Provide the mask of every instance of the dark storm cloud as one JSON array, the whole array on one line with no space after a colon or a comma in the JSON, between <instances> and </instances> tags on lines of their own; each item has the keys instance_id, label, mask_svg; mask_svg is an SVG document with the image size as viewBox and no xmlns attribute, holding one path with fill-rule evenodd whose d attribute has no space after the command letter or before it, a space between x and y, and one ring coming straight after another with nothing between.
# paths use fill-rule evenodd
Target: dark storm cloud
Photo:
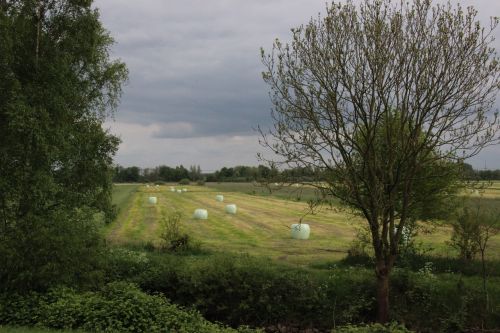
<instances>
[{"instance_id":1,"label":"dark storm cloud","mask_svg":"<svg viewBox=\"0 0 500 333\"><path fill-rule=\"evenodd\" d=\"M113 47L113 55L125 61L130 71L130 78L114 123L108 124L114 132L120 134L122 142L117 158L117 162L128 165L133 164L144 166L165 163L165 156L172 158L171 163L199 164L208 161L208 169L245 162L255 164L258 136L253 130L257 125L270 126L270 104L266 86L261 77L260 46L268 50L276 37L287 42L290 38L290 28L306 23L325 8L325 0L168 0L150 0L136 1L114 0L96 0L95 5L100 10L103 23L118 43ZM468 0L463 5L474 5L479 11L479 16L485 26L489 15L500 14L500 1L480 0ZM500 159L489 154L485 158L500 167ZM179 146L186 147L190 148L179 152ZM207 141L215 145L208 148ZM499 40L494 45L499 48Z\"/></svg>"}]
</instances>

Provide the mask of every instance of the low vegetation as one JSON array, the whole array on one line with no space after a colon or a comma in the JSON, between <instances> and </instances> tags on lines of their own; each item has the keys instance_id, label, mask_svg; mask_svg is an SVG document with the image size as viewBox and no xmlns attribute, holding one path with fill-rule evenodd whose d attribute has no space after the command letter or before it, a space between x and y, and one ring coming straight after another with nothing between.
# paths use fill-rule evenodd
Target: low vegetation
<instances>
[{"instance_id":1,"label":"low vegetation","mask_svg":"<svg viewBox=\"0 0 500 333\"><path fill-rule=\"evenodd\" d=\"M192 333L243 332L251 332L247 329L234 330L206 321L198 312L191 310L184 310L170 303L160 295L150 295L146 294L133 285L123 282L109 283L97 292L79 292L66 288L55 288L44 294L32 293L26 295L4 294L0 300L0 316L3 324L11 325L34 326L56 329L80 329L91 332L163 332L168 331Z\"/></svg>"}]
</instances>

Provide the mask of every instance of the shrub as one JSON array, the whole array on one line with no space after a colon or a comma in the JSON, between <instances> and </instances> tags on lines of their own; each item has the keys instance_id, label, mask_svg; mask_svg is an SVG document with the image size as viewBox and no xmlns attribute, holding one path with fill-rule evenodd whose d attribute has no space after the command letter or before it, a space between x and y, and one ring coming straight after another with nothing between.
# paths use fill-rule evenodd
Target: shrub
<instances>
[{"instance_id":1,"label":"shrub","mask_svg":"<svg viewBox=\"0 0 500 333\"><path fill-rule=\"evenodd\" d=\"M61 284L80 286L86 286L93 285L100 274L103 243L101 231L105 218L93 208L86 207L72 210L58 209L50 210L50 216L46 218L33 216L24 220L19 220L15 227L7 233L0 232L0 292L14 290L21 292L28 292L32 290L43 291Z\"/></svg>"},{"instance_id":2,"label":"shrub","mask_svg":"<svg viewBox=\"0 0 500 333\"><path fill-rule=\"evenodd\" d=\"M178 211L175 211L166 217L163 215L160 221L161 230L160 233L160 238L163 242L161 246L163 250L174 251L185 250L189 248L189 235L181 232L181 223L182 213Z\"/></svg>"},{"instance_id":3,"label":"shrub","mask_svg":"<svg viewBox=\"0 0 500 333\"><path fill-rule=\"evenodd\" d=\"M384 325L376 323L377 324L373 324L364 326L352 326L350 325L341 327L332 331L332 333L412 333L403 326L395 323Z\"/></svg>"},{"instance_id":4,"label":"shrub","mask_svg":"<svg viewBox=\"0 0 500 333\"><path fill-rule=\"evenodd\" d=\"M371 272L361 275L359 270L340 271L335 275L331 275L327 281L303 269L293 269L287 266L272 264L270 260L253 258L248 256L223 255L218 254L198 259L184 259L173 256L157 255L151 256L150 270L144 271L140 278L132 279L146 290L152 292L161 292L175 302L186 306L193 305L209 320L223 322L233 326L244 324L255 326L263 326L281 323L290 326L327 328L333 326L332 312L336 307L336 320L344 322L374 319L374 298ZM356 293L356 298L351 297Z\"/></svg>"},{"instance_id":5,"label":"shrub","mask_svg":"<svg viewBox=\"0 0 500 333\"><path fill-rule=\"evenodd\" d=\"M211 321L220 321L232 326L244 324L260 327L281 324L292 327L328 329L334 326L373 321L376 315L373 273L372 269L341 267L318 270L306 270L274 263L269 259L256 258L245 255L214 254L202 256L181 256L162 253L150 253L146 255L148 262L140 264L136 256L130 256L132 272L126 271L127 266L120 257L120 265L113 264L114 270L108 274L137 283L144 290L150 292L161 292L174 302L184 306L193 306ZM435 274L435 266L424 263L420 271L414 272L396 267L391 284L391 315L393 319L404 323L408 328L423 332L452 332L471 327L479 327L483 318L485 327L499 327L500 317L495 311L486 313L480 306L482 294L480 277L462 277L456 274ZM492 277L490 292L492 308L497 310L500 303L500 278Z\"/></svg>"},{"instance_id":6,"label":"shrub","mask_svg":"<svg viewBox=\"0 0 500 333\"><path fill-rule=\"evenodd\" d=\"M168 302L162 295L147 295L132 284L122 282L110 283L99 292L78 293L71 289L63 288L54 289L46 294L31 294L27 296L11 295L3 295L0 299L0 324L14 325L35 326L58 329L81 329L94 332L159 332L172 331L176 332L195 333L238 332L232 329L208 322L197 312L193 310L185 310ZM254 332L247 328L243 327L240 332Z\"/></svg>"},{"instance_id":7,"label":"shrub","mask_svg":"<svg viewBox=\"0 0 500 333\"><path fill-rule=\"evenodd\" d=\"M199 186L204 186L205 184L205 180L198 180L196 184Z\"/></svg>"},{"instance_id":8,"label":"shrub","mask_svg":"<svg viewBox=\"0 0 500 333\"><path fill-rule=\"evenodd\" d=\"M179 181L179 185L188 185L190 184L190 180L186 178L184 178Z\"/></svg>"}]
</instances>

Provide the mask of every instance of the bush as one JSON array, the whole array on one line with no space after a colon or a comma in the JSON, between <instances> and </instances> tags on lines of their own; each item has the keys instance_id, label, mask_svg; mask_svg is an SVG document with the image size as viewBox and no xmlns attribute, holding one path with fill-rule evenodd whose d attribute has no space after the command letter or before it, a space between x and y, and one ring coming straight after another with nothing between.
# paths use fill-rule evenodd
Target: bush
<instances>
[{"instance_id":1,"label":"bush","mask_svg":"<svg viewBox=\"0 0 500 333\"><path fill-rule=\"evenodd\" d=\"M280 323L290 326L327 328L333 326L333 320L340 322L353 322L374 318L374 289L371 271L361 275L359 270L342 270L333 275L326 281L305 270L273 264L269 260L253 258L248 256L224 255L214 255L198 258L151 254L149 264L144 265L141 276L130 276L130 281L136 282L146 291L163 293L174 302L186 306L194 306L209 320L220 321L235 327L242 324L247 324L258 327ZM332 320L332 310L336 310L335 316Z\"/></svg>"},{"instance_id":2,"label":"bush","mask_svg":"<svg viewBox=\"0 0 500 333\"><path fill-rule=\"evenodd\" d=\"M332 331L332 333L411 333L411 331L407 330L404 326L393 323L385 325L380 324L376 323L377 324L373 324L364 326L353 326L349 325L347 326L341 327Z\"/></svg>"},{"instance_id":3,"label":"bush","mask_svg":"<svg viewBox=\"0 0 500 333\"><path fill-rule=\"evenodd\" d=\"M376 313L375 282L373 269L338 267L318 271L295 268L274 263L269 259L254 258L249 256L216 254L201 256L182 256L154 253L145 255L148 261L140 260L139 254L117 258L121 263L109 264L114 269L106 276L133 281L149 292L161 292L174 302L184 306L193 306L211 321L219 321L235 327L242 324L262 327L279 324L292 327L327 329L339 325L374 321ZM482 295L480 277L461 277L455 274L435 274L433 265L427 264L417 272L396 268L391 281L391 315L394 320L405 323L408 328L423 332L452 332L471 327L478 327L483 319L485 327L498 327L500 323L500 278L492 277L489 292L493 311L487 312L479 306ZM127 271L126 258L131 259L131 271Z\"/></svg>"},{"instance_id":4,"label":"bush","mask_svg":"<svg viewBox=\"0 0 500 333\"><path fill-rule=\"evenodd\" d=\"M71 210L53 208L47 218L41 218L34 216L19 220L15 228L9 229L9 233L0 233L0 292L14 290L19 292L42 291L61 284L72 285L79 287L93 285L99 278L102 262L103 242L101 229L104 224L104 216L94 209L87 207Z\"/></svg>"},{"instance_id":5,"label":"bush","mask_svg":"<svg viewBox=\"0 0 500 333\"><path fill-rule=\"evenodd\" d=\"M160 221L161 230L160 233L160 239L162 240L161 249L169 251L180 251L189 249L190 243L190 239L189 235L185 233L181 233L181 223L182 213L178 211L171 212L167 217L163 216Z\"/></svg>"},{"instance_id":6,"label":"bush","mask_svg":"<svg viewBox=\"0 0 500 333\"><path fill-rule=\"evenodd\" d=\"M184 178L179 181L179 185L188 185L190 184L190 180L186 178Z\"/></svg>"},{"instance_id":7,"label":"bush","mask_svg":"<svg viewBox=\"0 0 500 333\"><path fill-rule=\"evenodd\" d=\"M99 292L78 293L71 289L63 288L54 289L46 294L39 294L33 293L27 296L11 295L1 295L0 300L0 325L12 325L35 326L58 329L81 329L94 332L165 332L165 331L202 333L233 332L237 331L206 321L198 312L191 310L185 310L171 304L161 295L147 295L132 284L121 282L109 284ZM253 331L243 327L240 332L251 332Z\"/></svg>"},{"instance_id":8,"label":"bush","mask_svg":"<svg viewBox=\"0 0 500 333\"><path fill-rule=\"evenodd\" d=\"M204 186L205 184L205 180L198 180L196 184L199 186Z\"/></svg>"}]
</instances>

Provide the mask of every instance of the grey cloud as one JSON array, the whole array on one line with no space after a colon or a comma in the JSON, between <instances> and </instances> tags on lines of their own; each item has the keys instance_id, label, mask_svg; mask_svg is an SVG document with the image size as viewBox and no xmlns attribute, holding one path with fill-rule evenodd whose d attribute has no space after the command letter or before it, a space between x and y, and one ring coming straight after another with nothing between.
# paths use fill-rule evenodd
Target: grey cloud
<instances>
[{"instance_id":1,"label":"grey cloud","mask_svg":"<svg viewBox=\"0 0 500 333\"><path fill-rule=\"evenodd\" d=\"M151 159L143 151L132 149L139 140L144 145L156 145L163 140L162 156L177 156L179 161L193 160L193 164L205 159L214 166L230 165L234 161L252 161L256 165L255 154L249 152L258 148L256 134L252 129L258 125L267 126L271 124L268 90L261 78L260 47L269 50L275 37L286 41L290 40L290 28L306 23L320 12L324 13L325 0L209 0L152 0L134 1L112 0L96 0L94 5L100 9L103 22L117 42L112 54L126 62L130 71L130 84L126 86L119 110L115 117L117 125L109 125L117 131L124 129L125 124L141 126L122 133L122 146L116 159L121 163L142 165ZM500 12L500 1L466 0L463 5L475 5L483 22L492 14ZM224 151L219 154L214 151L208 157L204 143L209 139L239 136L245 136L245 147L235 143L223 149L219 140L214 149ZM181 140L195 146L184 156L167 145L174 142L177 147ZM226 160L217 162L212 156L225 156ZM496 157L491 164L500 166L500 158ZM499 50L500 41L496 40L495 45ZM242 157L243 151L251 155Z\"/></svg>"}]
</instances>

